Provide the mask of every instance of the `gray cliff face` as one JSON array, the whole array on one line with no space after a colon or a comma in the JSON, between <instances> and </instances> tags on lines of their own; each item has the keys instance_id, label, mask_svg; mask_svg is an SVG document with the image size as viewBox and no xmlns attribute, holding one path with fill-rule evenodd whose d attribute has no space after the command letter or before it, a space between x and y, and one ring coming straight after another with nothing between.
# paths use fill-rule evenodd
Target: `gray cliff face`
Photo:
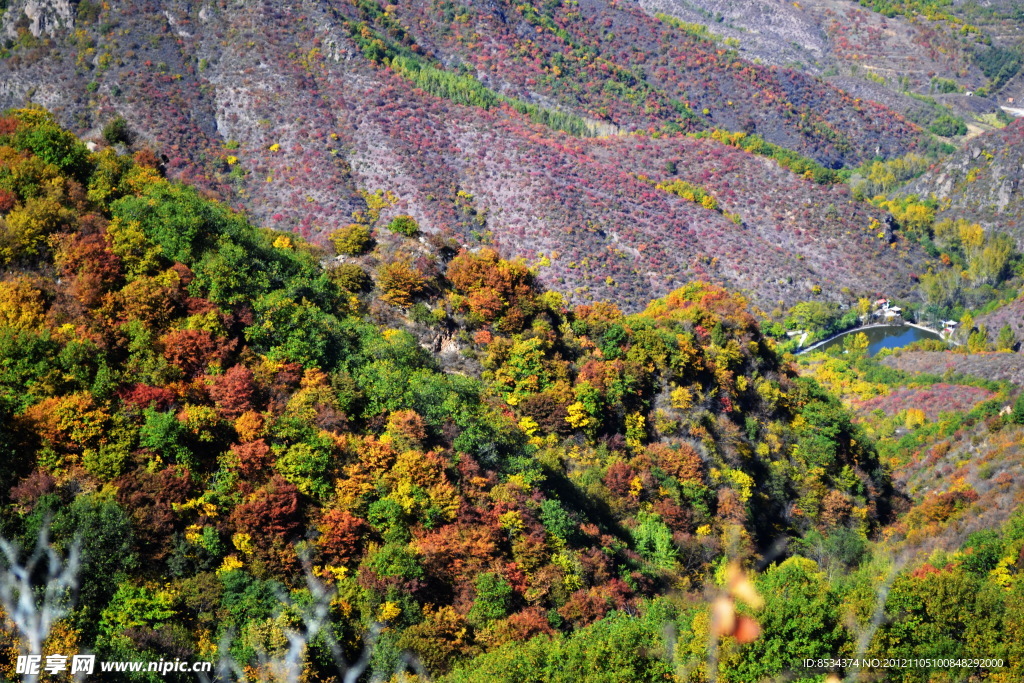
<instances>
[{"instance_id":1,"label":"gray cliff face","mask_svg":"<svg viewBox=\"0 0 1024 683\"><path fill-rule=\"evenodd\" d=\"M17 26L24 16L28 21L28 29L34 37L38 38L44 35L55 36L59 32L73 27L76 10L76 5L69 0L26 0L13 3L3 17L0 29L0 34L12 38L17 36Z\"/></svg>"},{"instance_id":2,"label":"gray cliff face","mask_svg":"<svg viewBox=\"0 0 1024 683\"><path fill-rule=\"evenodd\" d=\"M934 169L915 181L904 190L905 194L933 195L942 202L941 218L965 218L979 223L987 229L1005 232L1014 237L1019 245L1024 245L1024 200L1021 186L1024 181L1024 119L1020 119L1003 129L978 136L972 140L961 150Z\"/></svg>"}]
</instances>

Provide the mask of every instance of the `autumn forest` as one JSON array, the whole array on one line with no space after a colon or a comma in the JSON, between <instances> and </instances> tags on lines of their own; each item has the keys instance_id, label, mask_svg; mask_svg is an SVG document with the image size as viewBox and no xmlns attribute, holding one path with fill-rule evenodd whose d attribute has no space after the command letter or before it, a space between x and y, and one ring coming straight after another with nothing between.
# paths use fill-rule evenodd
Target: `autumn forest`
<instances>
[{"instance_id":1,"label":"autumn forest","mask_svg":"<svg viewBox=\"0 0 1024 683\"><path fill-rule=\"evenodd\" d=\"M308 0L285 8L262 3L110 3L0 0L0 482L0 681L367 683L800 682L1010 683L1024 680L1024 237L1018 185L1024 164L1024 125L1003 102L1024 85L1020 9L922 1L817 0L774 9L760 3L568 1L533 4ZM77 677L59 658L82 653L103 662L210 662L208 674L105 669ZM868 335L879 324L917 326L918 340L885 348ZM898 79L882 66L895 62L931 69ZM755 36L749 27L757 11L770 18Z\"/></svg>"}]
</instances>

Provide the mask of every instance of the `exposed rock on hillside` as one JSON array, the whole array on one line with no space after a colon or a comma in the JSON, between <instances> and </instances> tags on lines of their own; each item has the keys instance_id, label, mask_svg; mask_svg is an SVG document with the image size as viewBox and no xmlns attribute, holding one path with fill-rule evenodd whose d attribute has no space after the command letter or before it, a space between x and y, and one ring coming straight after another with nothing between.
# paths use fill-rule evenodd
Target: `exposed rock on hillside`
<instances>
[{"instance_id":1,"label":"exposed rock on hillside","mask_svg":"<svg viewBox=\"0 0 1024 683\"><path fill-rule=\"evenodd\" d=\"M980 223L988 229L1004 231L1012 235L1020 245L1024 245L1024 200L1021 193L1021 184L1024 179L1024 119L1015 122L1003 129L978 136L946 161L905 188L905 192L926 195L933 194L944 203L940 217L953 218L966 218Z\"/></svg>"},{"instance_id":2,"label":"exposed rock on hillside","mask_svg":"<svg viewBox=\"0 0 1024 683\"><path fill-rule=\"evenodd\" d=\"M795 65L818 75L830 70L845 75L853 73L889 80L894 88L902 78L902 88L927 91L932 77L955 78L974 88L985 84L985 78L978 67L972 64L965 39L941 29L937 23L920 19L912 21L902 16L887 17L863 7L854 0L806 0L798 3L778 1L773 2L716 0L642 0L642 7L652 13L663 12L694 23L706 24L714 31L739 42L739 50L746 57L782 66Z\"/></svg>"},{"instance_id":3,"label":"exposed rock on hillside","mask_svg":"<svg viewBox=\"0 0 1024 683\"><path fill-rule=\"evenodd\" d=\"M23 5L3 15L0 24L0 35L10 38L17 38L19 28L26 27L33 37L38 38L44 35L55 36L61 31L71 28L74 24L77 3L73 3L69 0L27 0Z\"/></svg>"}]
</instances>

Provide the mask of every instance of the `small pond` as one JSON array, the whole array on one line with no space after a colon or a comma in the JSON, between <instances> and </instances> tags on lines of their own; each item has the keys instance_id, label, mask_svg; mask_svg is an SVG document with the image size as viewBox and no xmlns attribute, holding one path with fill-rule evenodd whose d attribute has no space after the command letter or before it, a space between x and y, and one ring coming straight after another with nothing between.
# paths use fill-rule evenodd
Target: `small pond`
<instances>
[{"instance_id":1,"label":"small pond","mask_svg":"<svg viewBox=\"0 0 1024 683\"><path fill-rule=\"evenodd\" d=\"M866 335L869 341L868 356L872 356L884 349L891 349L900 348L914 342L926 339L942 340L937 333L906 325L887 325L853 330L833 338L821 346L817 347L815 351L826 351L833 347L843 345L848 334L860 332Z\"/></svg>"}]
</instances>

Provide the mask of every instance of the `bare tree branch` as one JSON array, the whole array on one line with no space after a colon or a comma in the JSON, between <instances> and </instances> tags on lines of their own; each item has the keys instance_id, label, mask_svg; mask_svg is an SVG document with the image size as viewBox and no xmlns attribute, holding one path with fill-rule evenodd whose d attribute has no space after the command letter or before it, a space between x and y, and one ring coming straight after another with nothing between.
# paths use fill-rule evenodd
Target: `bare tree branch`
<instances>
[{"instance_id":1,"label":"bare tree branch","mask_svg":"<svg viewBox=\"0 0 1024 683\"><path fill-rule=\"evenodd\" d=\"M77 588L80 563L80 539L76 539L69 550L67 558L63 560L50 543L48 522L41 529L35 547L23 565L19 563L20 547L0 537L0 551L3 557L0 563L0 603L17 630L22 653L30 655L41 655L43 645L54 623L68 614L72 608L74 592ZM33 585L33 578L45 560L45 575L40 585ZM38 674L27 674L24 680L31 683L38 679Z\"/></svg>"}]
</instances>

